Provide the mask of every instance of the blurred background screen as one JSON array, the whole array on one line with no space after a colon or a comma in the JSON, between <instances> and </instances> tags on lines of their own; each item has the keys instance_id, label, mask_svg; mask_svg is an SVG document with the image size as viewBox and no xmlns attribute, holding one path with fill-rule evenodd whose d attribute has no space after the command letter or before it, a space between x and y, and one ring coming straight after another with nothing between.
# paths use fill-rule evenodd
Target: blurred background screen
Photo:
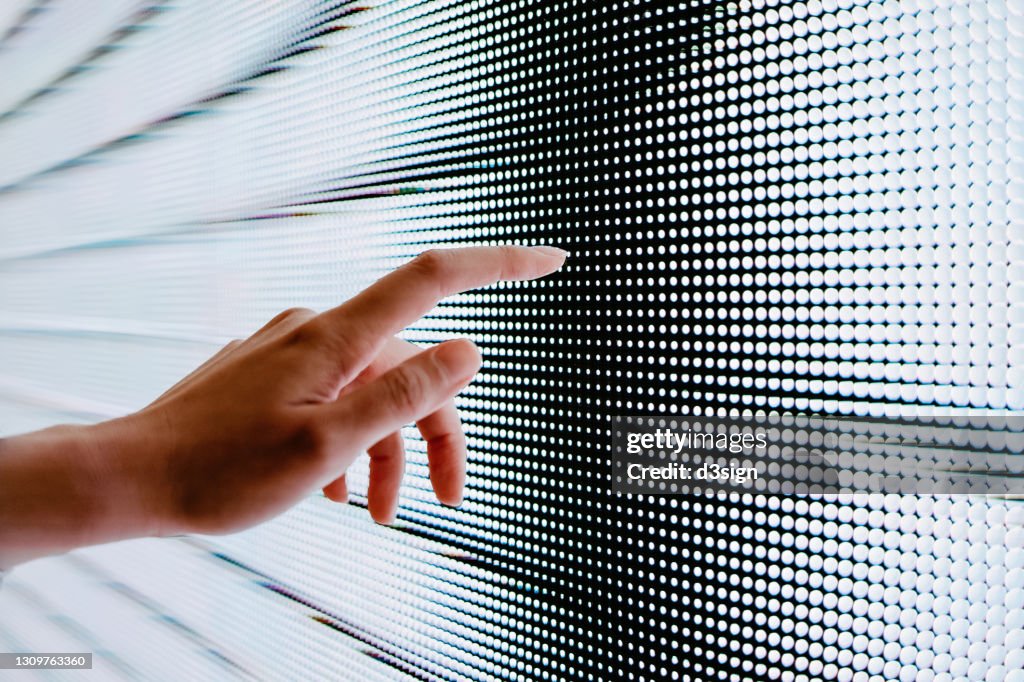
<instances>
[{"instance_id":1,"label":"blurred background screen","mask_svg":"<svg viewBox=\"0 0 1024 682\"><path fill-rule=\"evenodd\" d=\"M44 560L15 571L0 590L0 651L95 651L93 679L744 680L1023 680L1024 520L1012 500L878 494L853 498L617 496L610 493L609 416L771 408L855 415L1004 412L1024 408L1022 258L1024 254L1024 6L1017 0L680 0L263 1L9 0L0 5L0 435L138 410L232 338L246 336L287 306L329 308L426 248L501 242L556 244L572 252L565 270L541 282L502 285L450 298L404 335L421 344L467 335L483 348L483 372L459 399L471 448L466 502L459 510L441 507L430 492L423 443L406 430L410 460L396 527L376 526L365 511L366 461L348 473L354 504L337 506L318 494L275 521L239 535L136 541ZM84 679L82 672L53 673L44 679Z\"/></svg>"}]
</instances>

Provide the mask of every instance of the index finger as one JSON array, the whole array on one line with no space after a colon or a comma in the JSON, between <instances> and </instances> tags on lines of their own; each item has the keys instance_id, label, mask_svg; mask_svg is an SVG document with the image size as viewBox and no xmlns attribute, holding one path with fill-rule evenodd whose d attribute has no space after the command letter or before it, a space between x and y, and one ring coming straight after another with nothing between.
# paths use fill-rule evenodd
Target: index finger
<instances>
[{"instance_id":1,"label":"index finger","mask_svg":"<svg viewBox=\"0 0 1024 682\"><path fill-rule=\"evenodd\" d=\"M359 366L361 360L369 361L385 341L426 314L447 296L502 281L517 281L535 279L554 272L564 263L567 254L564 250L547 246L530 247L503 245L427 251L387 275L345 303L320 315L318 325L329 334L334 332L345 341L344 353L352 353L357 357L349 357L349 363Z\"/></svg>"}]
</instances>

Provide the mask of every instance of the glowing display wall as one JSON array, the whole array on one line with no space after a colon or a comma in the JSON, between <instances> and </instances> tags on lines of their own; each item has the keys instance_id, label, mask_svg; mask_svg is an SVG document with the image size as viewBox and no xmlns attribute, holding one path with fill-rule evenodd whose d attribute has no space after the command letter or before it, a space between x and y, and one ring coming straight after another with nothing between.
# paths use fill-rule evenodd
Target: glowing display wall
<instances>
[{"instance_id":1,"label":"glowing display wall","mask_svg":"<svg viewBox=\"0 0 1024 682\"><path fill-rule=\"evenodd\" d=\"M844 499L611 495L608 420L611 416L775 408L854 415L977 413L1024 409L1024 112L1024 6L1016 0L597 1L525 0L331 2L14 0L0 6L0 434L104 418L140 408L231 338L246 336L284 307L329 308L427 247L496 242L552 243L572 252L563 272L536 283L504 285L451 298L405 335L424 344L467 335L484 351L483 373L459 399L471 449L466 503L457 510L437 505L429 488L423 443L408 429L409 462L397 527L376 527L365 512L366 461L348 474L354 504L339 507L318 494L276 521L237 536L140 541L73 553L16 570L0 590L0 651L94 651L97 679L750 680L1024 680L1024 519L1017 501L895 494Z\"/></svg>"}]
</instances>

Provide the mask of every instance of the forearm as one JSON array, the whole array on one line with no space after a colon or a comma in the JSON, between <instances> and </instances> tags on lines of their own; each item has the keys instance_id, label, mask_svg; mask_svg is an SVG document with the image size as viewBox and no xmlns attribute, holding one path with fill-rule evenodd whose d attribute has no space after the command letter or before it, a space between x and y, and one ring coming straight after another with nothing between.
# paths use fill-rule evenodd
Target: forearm
<instances>
[{"instance_id":1,"label":"forearm","mask_svg":"<svg viewBox=\"0 0 1024 682\"><path fill-rule=\"evenodd\" d=\"M145 458L131 450L145 446L123 419L91 426L60 426L0 440L0 570L32 559L65 552L79 547L152 534L156 531L146 495L137 487L138 472L133 471Z\"/></svg>"}]
</instances>

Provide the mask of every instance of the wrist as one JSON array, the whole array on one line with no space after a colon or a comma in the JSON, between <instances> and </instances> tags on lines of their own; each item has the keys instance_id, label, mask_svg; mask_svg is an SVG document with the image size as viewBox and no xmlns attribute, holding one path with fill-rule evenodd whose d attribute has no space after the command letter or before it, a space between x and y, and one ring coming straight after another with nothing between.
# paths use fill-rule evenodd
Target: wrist
<instances>
[{"instance_id":1,"label":"wrist","mask_svg":"<svg viewBox=\"0 0 1024 682\"><path fill-rule=\"evenodd\" d=\"M90 487L94 494L89 503L93 510L94 527L102 532L106 538L123 539L166 535L171 524L168 518L165 487L167 458L164 451L167 442L160 435L160 426L147 412L141 412L89 426L83 441L88 452L84 453L85 478L91 482ZM110 541L109 539L95 539L91 544Z\"/></svg>"},{"instance_id":2,"label":"wrist","mask_svg":"<svg viewBox=\"0 0 1024 682\"><path fill-rule=\"evenodd\" d=\"M147 476L155 465L148 449L151 445L142 421L132 416L90 426L66 425L0 440L0 570L39 557L66 552L79 547L160 533L159 499L150 489L155 487Z\"/></svg>"}]
</instances>

